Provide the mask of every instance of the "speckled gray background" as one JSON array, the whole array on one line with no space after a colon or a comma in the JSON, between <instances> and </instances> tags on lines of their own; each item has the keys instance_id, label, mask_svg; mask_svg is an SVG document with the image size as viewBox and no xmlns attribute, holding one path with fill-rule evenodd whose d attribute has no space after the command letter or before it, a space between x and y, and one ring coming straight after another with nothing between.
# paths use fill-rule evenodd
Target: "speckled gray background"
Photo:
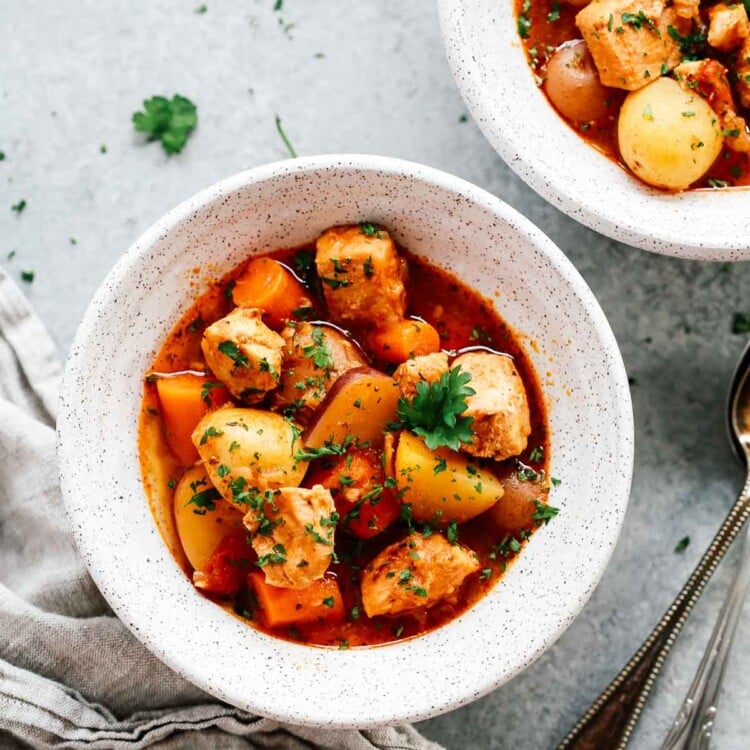
<instances>
[{"instance_id":1,"label":"speckled gray background","mask_svg":"<svg viewBox=\"0 0 750 750\"><path fill-rule=\"evenodd\" d=\"M573 260L597 295L620 343L632 383L636 423L636 470L630 510L614 560L586 609L551 651L512 683L465 709L421 724L422 731L453 749L550 749L642 641L689 574L740 485L740 476L723 434L723 394L745 339L730 332L733 312L750 308L750 299L742 293L750 278L750 267L682 262L650 255L613 243L577 225L536 197L499 160L471 121L462 122L465 110L449 74L433 2L285 0L282 14L273 11L274 0L208 0L206 14L194 13L199 2L22 0L0 4L0 149L7 157L0 165L0 261L18 279L23 269L37 273L25 290L65 354L89 298L122 251L164 211L207 184L242 169L287 156L273 124L277 112L299 153L373 152L415 160L453 172L499 195L539 224ZM710 587L674 651L633 742L636 750L656 749L683 696L707 638L735 556ZM129 119L147 95L177 92L199 104L200 125L182 155L168 159L155 144L143 146ZM746 615L726 681L714 746L723 750L746 749L750 732L750 620ZM684 554L674 554L675 543L686 534L693 540ZM21 216L10 210L21 198L28 202Z\"/></svg>"}]
</instances>

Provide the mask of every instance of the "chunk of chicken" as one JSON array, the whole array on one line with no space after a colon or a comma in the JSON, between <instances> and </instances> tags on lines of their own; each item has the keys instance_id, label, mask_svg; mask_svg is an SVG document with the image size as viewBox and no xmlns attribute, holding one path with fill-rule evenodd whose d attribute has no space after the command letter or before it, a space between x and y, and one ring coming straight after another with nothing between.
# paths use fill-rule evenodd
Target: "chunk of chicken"
<instances>
[{"instance_id":1,"label":"chunk of chicken","mask_svg":"<svg viewBox=\"0 0 750 750\"><path fill-rule=\"evenodd\" d=\"M750 37L744 41L742 47L735 57L731 67L735 84L735 90L742 106L746 108L750 108Z\"/></svg>"},{"instance_id":2,"label":"chunk of chicken","mask_svg":"<svg viewBox=\"0 0 750 750\"><path fill-rule=\"evenodd\" d=\"M680 34L689 33L691 21L678 15L674 7L666 8L665 0L602 0L590 3L577 14L576 23L587 45L596 65L602 84L631 91L641 88L678 65L682 58L679 44L668 31L672 25Z\"/></svg>"},{"instance_id":3,"label":"chunk of chicken","mask_svg":"<svg viewBox=\"0 0 750 750\"><path fill-rule=\"evenodd\" d=\"M673 5L675 12L679 17L684 19L700 21L700 0L674 0Z\"/></svg>"},{"instance_id":4,"label":"chunk of chicken","mask_svg":"<svg viewBox=\"0 0 750 750\"><path fill-rule=\"evenodd\" d=\"M394 243L387 231L364 225L369 228L366 233L360 226L334 227L323 233L316 243L316 267L323 286L324 295L331 318L338 322L363 327L378 327L399 321L403 318L406 307L406 292L405 283L407 268L405 261L399 257Z\"/></svg>"},{"instance_id":5,"label":"chunk of chicken","mask_svg":"<svg viewBox=\"0 0 750 750\"><path fill-rule=\"evenodd\" d=\"M293 589L302 589L323 577L330 563L333 550L336 520L334 503L330 491L316 484L312 489L293 487L267 492L257 498L254 507L244 516L243 523L252 536L251 543L259 558L258 563L265 572L266 582L275 586Z\"/></svg>"},{"instance_id":6,"label":"chunk of chicken","mask_svg":"<svg viewBox=\"0 0 750 750\"><path fill-rule=\"evenodd\" d=\"M267 392L278 386L282 362L283 339L262 322L260 310L252 308L237 308L205 329L201 345L207 363L217 378L225 385L232 395L249 403L255 403L263 399Z\"/></svg>"},{"instance_id":7,"label":"chunk of chicken","mask_svg":"<svg viewBox=\"0 0 750 750\"><path fill-rule=\"evenodd\" d=\"M708 37L708 43L714 48L724 52L729 52L739 49L750 35L750 24L745 6L740 3L731 5L721 2L708 9L709 22Z\"/></svg>"},{"instance_id":8,"label":"chunk of chicken","mask_svg":"<svg viewBox=\"0 0 750 750\"><path fill-rule=\"evenodd\" d=\"M475 553L459 544L451 544L441 534L435 533L425 539L421 534L412 534L401 541L391 545L378 554L366 568L362 576L361 587L363 606L369 618L380 615L393 616L430 607L456 593L466 577L479 569L480 564Z\"/></svg>"},{"instance_id":9,"label":"chunk of chicken","mask_svg":"<svg viewBox=\"0 0 750 750\"><path fill-rule=\"evenodd\" d=\"M727 69L718 61L711 59L681 63L675 70L676 79L686 91L697 93L708 102L718 117L724 137L724 143L729 149L750 154L750 134L745 119L736 113L734 100L727 74Z\"/></svg>"},{"instance_id":10,"label":"chunk of chicken","mask_svg":"<svg viewBox=\"0 0 750 750\"><path fill-rule=\"evenodd\" d=\"M438 381L443 374L448 371L448 358L446 352L438 352L426 355L417 356L404 362L398 366L394 373L394 378L397 382L403 396L408 399L412 399L416 394L416 386L418 382L424 381L431 383Z\"/></svg>"},{"instance_id":11,"label":"chunk of chicken","mask_svg":"<svg viewBox=\"0 0 750 750\"><path fill-rule=\"evenodd\" d=\"M480 351L463 354L453 361L451 368L461 367L463 371L471 374L471 381L467 384L477 392L466 399L467 409L461 416L473 416L472 427L474 434L471 444L462 444L461 449L472 455L502 460L520 454L526 447L531 430L529 406L523 383L510 357Z\"/></svg>"},{"instance_id":12,"label":"chunk of chicken","mask_svg":"<svg viewBox=\"0 0 750 750\"><path fill-rule=\"evenodd\" d=\"M284 367L281 374L280 386L273 399L275 406L281 408L292 407L296 420L304 425L338 377L350 370L367 364L355 345L341 333L332 327L315 325L305 322L285 328L281 333L285 345L284 354Z\"/></svg>"}]
</instances>

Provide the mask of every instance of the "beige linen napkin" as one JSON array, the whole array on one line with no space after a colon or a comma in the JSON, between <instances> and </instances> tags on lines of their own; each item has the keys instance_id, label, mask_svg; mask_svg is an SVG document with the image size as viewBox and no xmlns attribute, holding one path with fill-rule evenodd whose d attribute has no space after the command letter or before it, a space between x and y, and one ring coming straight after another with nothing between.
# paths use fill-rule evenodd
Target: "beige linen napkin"
<instances>
[{"instance_id":1,"label":"beige linen napkin","mask_svg":"<svg viewBox=\"0 0 750 750\"><path fill-rule=\"evenodd\" d=\"M231 750L251 748L358 750L440 750L409 726L362 731L341 731L288 726L249 714L219 702L181 678L151 655L112 613L94 585L74 547L61 501L56 468L54 424L60 369L52 341L14 283L0 269L0 748L31 748L133 750L150 747L198 750Z\"/></svg>"}]
</instances>

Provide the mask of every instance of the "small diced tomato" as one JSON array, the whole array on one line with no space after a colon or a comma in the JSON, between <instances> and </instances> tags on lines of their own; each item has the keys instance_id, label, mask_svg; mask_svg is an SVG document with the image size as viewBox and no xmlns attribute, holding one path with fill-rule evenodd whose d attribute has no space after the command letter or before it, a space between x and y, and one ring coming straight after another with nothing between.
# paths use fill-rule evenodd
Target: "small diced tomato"
<instances>
[{"instance_id":1,"label":"small diced tomato","mask_svg":"<svg viewBox=\"0 0 750 750\"><path fill-rule=\"evenodd\" d=\"M156 385L169 444L179 461L186 466L196 462L199 457L191 438L192 433L196 426L209 410L225 403L229 397L227 390L219 383L197 373L180 373L178 374L158 377Z\"/></svg>"},{"instance_id":2,"label":"small diced tomato","mask_svg":"<svg viewBox=\"0 0 750 750\"><path fill-rule=\"evenodd\" d=\"M341 526L360 539L369 539L383 531L400 516L400 504L391 490L386 484L381 452L367 449L353 449L344 456L339 457L332 462L328 460L322 461L310 470L306 483L319 484L331 490L340 518Z\"/></svg>"},{"instance_id":3,"label":"small diced tomato","mask_svg":"<svg viewBox=\"0 0 750 750\"><path fill-rule=\"evenodd\" d=\"M244 583L247 569L254 564L256 556L243 533L226 536L217 544L203 571L194 571L193 580L195 587L208 592L221 595L235 595Z\"/></svg>"},{"instance_id":4,"label":"small diced tomato","mask_svg":"<svg viewBox=\"0 0 750 750\"><path fill-rule=\"evenodd\" d=\"M334 577L326 577L315 581L306 588L299 590L276 587L266 583L264 574L260 571L253 571L248 576L248 581L255 593L265 624L270 627L280 627L318 621L332 622L343 620L345 613L343 600L338 583Z\"/></svg>"},{"instance_id":5,"label":"small diced tomato","mask_svg":"<svg viewBox=\"0 0 750 750\"><path fill-rule=\"evenodd\" d=\"M311 301L303 285L281 264L271 258L261 257L250 261L232 289L232 297L235 304L241 307L252 307L262 309L264 322L274 328L282 328L287 320L293 319L295 310L311 307Z\"/></svg>"}]
</instances>

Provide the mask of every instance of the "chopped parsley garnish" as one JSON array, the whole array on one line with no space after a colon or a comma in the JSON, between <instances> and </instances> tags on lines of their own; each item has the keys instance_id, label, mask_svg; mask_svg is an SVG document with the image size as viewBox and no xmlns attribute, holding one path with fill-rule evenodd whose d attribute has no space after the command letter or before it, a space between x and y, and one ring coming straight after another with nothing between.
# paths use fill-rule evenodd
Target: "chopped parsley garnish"
<instances>
[{"instance_id":1,"label":"chopped parsley garnish","mask_svg":"<svg viewBox=\"0 0 750 750\"><path fill-rule=\"evenodd\" d=\"M328 286L332 289L335 290L340 288L349 286L351 282L349 279L338 279L321 276L320 281Z\"/></svg>"},{"instance_id":2,"label":"chopped parsley garnish","mask_svg":"<svg viewBox=\"0 0 750 750\"><path fill-rule=\"evenodd\" d=\"M474 433L471 427L474 418L460 416L467 408L466 398L475 394L475 390L467 385L471 378L471 373L463 372L459 366L442 375L437 382L420 381L416 385L416 394L411 401L401 397L398 402L397 414L403 426L425 439L426 446L431 450L444 446L457 451L462 443L470 443Z\"/></svg>"},{"instance_id":3,"label":"chopped parsley garnish","mask_svg":"<svg viewBox=\"0 0 750 750\"><path fill-rule=\"evenodd\" d=\"M237 441L233 440L230 445L228 451L232 452L239 449L241 447L239 443Z\"/></svg>"},{"instance_id":4,"label":"chopped parsley garnish","mask_svg":"<svg viewBox=\"0 0 750 750\"><path fill-rule=\"evenodd\" d=\"M273 551L259 557L256 563L257 566L262 568L269 564L280 564L286 562L286 552L285 547L281 544L275 544L272 549Z\"/></svg>"},{"instance_id":5,"label":"chopped parsley garnish","mask_svg":"<svg viewBox=\"0 0 750 750\"><path fill-rule=\"evenodd\" d=\"M670 24L667 29L669 36L677 42L679 46L683 61L693 61L699 59L700 48L705 44L706 38L701 32L682 36L674 26Z\"/></svg>"},{"instance_id":6,"label":"chopped parsley garnish","mask_svg":"<svg viewBox=\"0 0 750 750\"><path fill-rule=\"evenodd\" d=\"M447 470L447 460L444 458L438 458L433 468L433 474L437 475Z\"/></svg>"},{"instance_id":7,"label":"chopped parsley garnish","mask_svg":"<svg viewBox=\"0 0 750 750\"><path fill-rule=\"evenodd\" d=\"M644 25L660 37L661 33L653 20L646 15L642 9L637 13L630 13L626 12L621 15L622 22L627 25L629 25L634 29L639 31Z\"/></svg>"},{"instance_id":8,"label":"chopped parsley garnish","mask_svg":"<svg viewBox=\"0 0 750 750\"><path fill-rule=\"evenodd\" d=\"M202 436L199 445L205 445L210 437L218 437L224 435L223 431L217 429L213 426L209 426L204 432Z\"/></svg>"},{"instance_id":9,"label":"chopped parsley garnish","mask_svg":"<svg viewBox=\"0 0 750 750\"><path fill-rule=\"evenodd\" d=\"M300 449L294 454L293 459L295 462L306 461L310 461L327 456L341 456L345 454L349 447L353 445L355 441L355 435L347 435L341 443L336 443L331 440L325 442L323 446L316 448L311 447Z\"/></svg>"},{"instance_id":10,"label":"chopped parsley garnish","mask_svg":"<svg viewBox=\"0 0 750 750\"><path fill-rule=\"evenodd\" d=\"M559 514L559 509L535 499L534 501L535 511L532 518L539 523L547 524L550 520Z\"/></svg>"},{"instance_id":11,"label":"chopped parsley garnish","mask_svg":"<svg viewBox=\"0 0 750 750\"><path fill-rule=\"evenodd\" d=\"M350 611L350 615L353 620L358 620L360 617L360 609L358 605L354 605Z\"/></svg>"},{"instance_id":12,"label":"chopped parsley garnish","mask_svg":"<svg viewBox=\"0 0 750 750\"><path fill-rule=\"evenodd\" d=\"M230 467L224 464L220 464L217 468L217 473L219 477L223 478L227 476L231 471Z\"/></svg>"},{"instance_id":13,"label":"chopped parsley garnish","mask_svg":"<svg viewBox=\"0 0 750 750\"><path fill-rule=\"evenodd\" d=\"M159 140L165 152L170 155L181 152L198 121L196 105L184 96L175 93L171 100L163 96L154 96L143 102L144 111L133 113L132 120L136 131L146 133L148 141Z\"/></svg>"},{"instance_id":14,"label":"chopped parsley garnish","mask_svg":"<svg viewBox=\"0 0 750 750\"><path fill-rule=\"evenodd\" d=\"M405 588L407 589L405 590L413 592L416 596L424 598L428 598L428 592L426 588L415 586L410 586Z\"/></svg>"},{"instance_id":15,"label":"chopped parsley garnish","mask_svg":"<svg viewBox=\"0 0 750 750\"><path fill-rule=\"evenodd\" d=\"M562 482L563 481L554 477L551 477L550 480L552 485L556 487L560 485L561 485Z\"/></svg>"},{"instance_id":16,"label":"chopped parsley garnish","mask_svg":"<svg viewBox=\"0 0 750 750\"><path fill-rule=\"evenodd\" d=\"M204 515L208 511L214 511L216 508L214 500L222 499L220 493L213 487L200 491L198 488L207 484L207 480L204 479L195 481L190 483L190 488L193 493L192 498L184 505L195 505L193 512L198 515Z\"/></svg>"},{"instance_id":17,"label":"chopped parsley garnish","mask_svg":"<svg viewBox=\"0 0 750 750\"><path fill-rule=\"evenodd\" d=\"M263 357L260 361L259 366L259 370L262 372L268 372L277 383L280 379L280 375L278 371L268 362L267 358Z\"/></svg>"},{"instance_id":18,"label":"chopped parsley garnish","mask_svg":"<svg viewBox=\"0 0 750 750\"><path fill-rule=\"evenodd\" d=\"M218 344L218 350L233 361L235 367L243 367L249 369L250 367L249 361L247 356L239 350L238 346L234 342L227 340Z\"/></svg>"},{"instance_id":19,"label":"chopped parsley garnish","mask_svg":"<svg viewBox=\"0 0 750 750\"><path fill-rule=\"evenodd\" d=\"M313 251L309 249L302 249L297 252L294 257L294 263L296 270L300 273L306 273L315 267L315 255Z\"/></svg>"},{"instance_id":20,"label":"chopped parsley garnish","mask_svg":"<svg viewBox=\"0 0 750 750\"><path fill-rule=\"evenodd\" d=\"M277 114L275 117L275 122L277 131L289 153L292 158L297 158L297 153L286 134L283 128L279 115Z\"/></svg>"},{"instance_id":21,"label":"chopped parsley garnish","mask_svg":"<svg viewBox=\"0 0 750 750\"><path fill-rule=\"evenodd\" d=\"M456 544L458 541L459 532L458 529L458 524L456 520L452 520L446 528L446 539L452 544Z\"/></svg>"},{"instance_id":22,"label":"chopped parsley garnish","mask_svg":"<svg viewBox=\"0 0 750 750\"><path fill-rule=\"evenodd\" d=\"M334 605L334 597L326 597L326 598L322 600L322 605L328 608L332 608Z\"/></svg>"},{"instance_id":23,"label":"chopped parsley garnish","mask_svg":"<svg viewBox=\"0 0 750 750\"><path fill-rule=\"evenodd\" d=\"M732 326L732 334L739 334L750 333L750 313L742 312L735 312L733 317Z\"/></svg>"},{"instance_id":24,"label":"chopped parsley garnish","mask_svg":"<svg viewBox=\"0 0 750 750\"><path fill-rule=\"evenodd\" d=\"M202 401L208 406L212 406L211 391L217 388L222 388L223 384L219 382L207 380L203 382L200 396Z\"/></svg>"},{"instance_id":25,"label":"chopped parsley garnish","mask_svg":"<svg viewBox=\"0 0 750 750\"><path fill-rule=\"evenodd\" d=\"M366 278L371 278L374 274L373 265L373 261L372 256L368 256L363 265L363 271Z\"/></svg>"},{"instance_id":26,"label":"chopped parsley garnish","mask_svg":"<svg viewBox=\"0 0 750 750\"><path fill-rule=\"evenodd\" d=\"M21 276L21 280L27 283L33 283L35 276L35 272L28 270L22 270L20 276Z\"/></svg>"},{"instance_id":27,"label":"chopped parsley garnish","mask_svg":"<svg viewBox=\"0 0 750 750\"><path fill-rule=\"evenodd\" d=\"M492 569L490 568L486 568L481 571L479 578L480 580L484 581L489 579L492 573Z\"/></svg>"},{"instance_id":28,"label":"chopped parsley garnish","mask_svg":"<svg viewBox=\"0 0 750 750\"><path fill-rule=\"evenodd\" d=\"M370 237L375 236L380 240L383 236L382 230L376 225L369 222L360 223L360 230L365 236Z\"/></svg>"},{"instance_id":29,"label":"chopped parsley garnish","mask_svg":"<svg viewBox=\"0 0 750 750\"><path fill-rule=\"evenodd\" d=\"M560 6L559 2L552 2L551 9L547 16L547 22L553 22L559 20L560 16Z\"/></svg>"},{"instance_id":30,"label":"chopped parsley garnish","mask_svg":"<svg viewBox=\"0 0 750 750\"><path fill-rule=\"evenodd\" d=\"M208 9L208 8L206 4L202 4L195 8L194 13L201 15L206 13Z\"/></svg>"},{"instance_id":31,"label":"chopped parsley garnish","mask_svg":"<svg viewBox=\"0 0 750 750\"><path fill-rule=\"evenodd\" d=\"M477 341L485 343L490 341L491 337L484 329L481 325L475 325L472 329L469 335L469 341Z\"/></svg>"},{"instance_id":32,"label":"chopped parsley garnish","mask_svg":"<svg viewBox=\"0 0 750 750\"><path fill-rule=\"evenodd\" d=\"M312 328L311 335L313 343L302 348L303 354L306 358L311 359L316 368L329 372L334 368L334 363L329 349L325 339L325 333L322 327L316 326Z\"/></svg>"},{"instance_id":33,"label":"chopped parsley garnish","mask_svg":"<svg viewBox=\"0 0 750 750\"><path fill-rule=\"evenodd\" d=\"M20 215L24 210L28 202L24 199L21 199L19 202L11 206L11 210L15 212Z\"/></svg>"},{"instance_id":34,"label":"chopped parsley garnish","mask_svg":"<svg viewBox=\"0 0 750 750\"><path fill-rule=\"evenodd\" d=\"M679 540L674 549L674 553L682 553L689 545L691 540L689 536L685 536Z\"/></svg>"},{"instance_id":35,"label":"chopped parsley garnish","mask_svg":"<svg viewBox=\"0 0 750 750\"><path fill-rule=\"evenodd\" d=\"M538 463L542 461L544 457L543 446L537 446L530 452L529 457L529 461L533 463Z\"/></svg>"},{"instance_id":36,"label":"chopped parsley garnish","mask_svg":"<svg viewBox=\"0 0 750 750\"><path fill-rule=\"evenodd\" d=\"M314 541L320 544L328 546L332 546L332 542L319 534L314 528L312 524L308 524L304 526L305 534L311 536Z\"/></svg>"}]
</instances>

